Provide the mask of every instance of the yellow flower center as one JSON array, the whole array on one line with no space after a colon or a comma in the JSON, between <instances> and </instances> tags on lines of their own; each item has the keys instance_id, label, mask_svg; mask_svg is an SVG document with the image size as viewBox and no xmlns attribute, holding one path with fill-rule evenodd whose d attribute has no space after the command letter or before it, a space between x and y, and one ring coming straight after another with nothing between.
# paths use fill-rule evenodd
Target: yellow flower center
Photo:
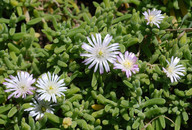
<instances>
[{"instance_id":1,"label":"yellow flower center","mask_svg":"<svg viewBox=\"0 0 192 130\"><path fill-rule=\"evenodd\" d=\"M169 73L173 73L174 69L174 68L169 66L167 70Z\"/></svg>"},{"instance_id":2,"label":"yellow flower center","mask_svg":"<svg viewBox=\"0 0 192 130\"><path fill-rule=\"evenodd\" d=\"M132 67L133 63L128 60L126 60L123 62L123 66L127 69L133 68Z\"/></svg>"},{"instance_id":3,"label":"yellow flower center","mask_svg":"<svg viewBox=\"0 0 192 130\"><path fill-rule=\"evenodd\" d=\"M55 93L55 90L53 86L51 86L53 85L49 86L47 90L49 94L54 93Z\"/></svg>"},{"instance_id":4,"label":"yellow flower center","mask_svg":"<svg viewBox=\"0 0 192 130\"><path fill-rule=\"evenodd\" d=\"M49 90L53 90L53 87L51 86L49 86Z\"/></svg>"},{"instance_id":5,"label":"yellow flower center","mask_svg":"<svg viewBox=\"0 0 192 130\"><path fill-rule=\"evenodd\" d=\"M98 52L99 56L102 56L103 54L103 52L101 50Z\"/></svg>"},{"instance_id":6,"label":"yellow flower center","mask_svg":"<svg viewBox=\"0 0 192 130\"><path fill-rule=\"evenodd\" d=\"M25 88L24 84L23 86L22 84L21 89L24 90Z\"/></svg>"},{"instance_id":7,"label":"yellow flower center","mask_svg":"<svg viewBox=\"0 0 192 130\"><path fill-rule=\"evenodd\" d=\"M20 89L24 94L28 89L28 87L24 85L22 85L21 84Z\"/></svg>"},{"instance_id":8,"label":"yellow flower center","mask_svg":"<svg viewBox=\"0 0 192 130\"><path fill-rule=\"evenodd\" d=\"M41 108L42 112L45 112L46 110L46 108L42 106Z\"/></svg>"},{"instance_id":9,"label":"yellow flower center","mask_svg":"<svg viewBox=\"0 0 192 130\"><path fill-rule=\"evenodd\" d=\"M104 55L102 54L104 54L102 50L99 50L97 54L97 57L100 58Z\"/></svg>"},{"instance_id":10,"label":"yellow flower center","mask_svg":"<svg viewBox=\"0 0 192 130\"><path fill-rule=\"evenodd\" d=\"M150 15L149 17L149 21L152 22L154 18L155 17Z\"/></svg>"}]
</instances>

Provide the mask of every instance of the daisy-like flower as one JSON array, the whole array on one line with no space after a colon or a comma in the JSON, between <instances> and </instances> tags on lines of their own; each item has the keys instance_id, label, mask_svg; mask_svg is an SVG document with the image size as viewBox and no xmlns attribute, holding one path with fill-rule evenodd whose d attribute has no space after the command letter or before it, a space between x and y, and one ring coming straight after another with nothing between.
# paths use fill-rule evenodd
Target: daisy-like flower
<instances>
[{"instance_id":1,"label":"daisy-like flower","mask_svg":"<svg viewBox=\"0 0 192 130\"><path fill-rule=\"evenodd\" d=\"M36 86L38 87L37 91L39 94L39 99L42 100L51 101L51 98L53 102L57 102L56 96L60 97L61 95L65 96L66 95L62 92L66 91L67 87L63 87L65 86L64 79L60 79L60 77L58 75L54 74L51 75L50 72L43 74L37 81L37 82Z\"/></svg>"},{"instance_id":2,"label":"daisy-like flower","mask_svg":"<svg viewBox=\"0 0 192 130\"><path fill-rule=\"evenodd\" d=\"M163 15L162 17L161 10L157 10L155 9L151 11L149 9L148 12L146 11L142 14L144 15L146 20L147 20L147 26L150 22L152 25L154 24L159 28L160 21L162 21L164 17Z\"/></svg>"},{"instance_id":3,"label":"daisy-like flower","mask_svg":"<svg viewBox=\"0 0 192 130\"><path fill-rule=\"evenodd\" d=\"M96 40L95 37L92 35L91 34L92 40L88 37L87 38L88 41L90 45L86 44L88 43L83 43L82 48L88 52L88 53L79 54L82 56L89 57L82 62L86 65L90 64L88 68L90 69L91 68L95 65L94 72L96 72L99 66L100 73L101 75L104 71L104 67L106 71L107 72L111 71L110 70L108 62L113 63L115 60L115 58L118 53L117 51L119 47L119 43L114 43L110 45L109 44L112 39L112 35L111 37L108 33L105 37L103 41L102 42L101 36L100 34L96 34Z\"/></svg>"},{"instance_id":4,"label":"daisy-like flower","mask_svg":"<svg viewBox=\"0 0 192 130\"><path fill-rule=\"evenodd\" d=\"M33 107L30 107L30 108L23 110L26 111L30 111L29 115L33 117L37 117L34 119L37 120L41 119L44 115L45 112L55 114L53 113L54 109L51 107L54 105L51 105L51 102L49 102L42 100L37 100L37 101L34 99L32 99L33 101L34 102L29 104Z\"/></svg>"},{"instance_id":5,"label":"daisy-like flower","mask_svg":"<svg viewBox=\"0 0 192 130\"><path fill-rule=\"evenodd\" d=\"M35 79L33 79L33 75L31 75L27 72L26 72L20 71L22 72L17 72L17 76L13 77L11 74L10 79L6 78L5 79L6 82L2 83L6 86L7 90L6 88L5 92L12 92L8 97L9 100L13 95L15 98L19 98L21 95L23 99L24 98L25 98L27 94L33 94L32 90L35 90L35 87L30 86L35 82Z\"/></svg>"},{"instance_id":6,"label":"daisy-like flower","mask_svg":"<svg viewBox=\"0 0 192 130\"><path fill-rule=\"evenodd\" d=\"M133 72L134 74L138 71L139 71L138 65L136 64L137 58L134 53L126 51L124 57L122 53L119 53L119 57L118 55L117 58L118 62L114 63L114 69L120 69L124 72L126 72L126 75L128 79L132 74Z\"/></svg>"},{"instance_id":7,"label":"daisy-like flower","mask_svg":"<svg viewBox=\"0 0 192 130\"><path fill-rule=\"evenodd\" d=\"M176 65L179 63L180 59L177 57L174 58L172 55L171 60L171 61L170 63L167 59L166 62L168 63L168 67L165 69L163 66L163 70L166 74L168 78L169 77L172 83L175 82L177 82L180 78L180 76L184 76L183 72L185 72L185 67L182 66L184 65Z\"/></svg>"}]
</instances>

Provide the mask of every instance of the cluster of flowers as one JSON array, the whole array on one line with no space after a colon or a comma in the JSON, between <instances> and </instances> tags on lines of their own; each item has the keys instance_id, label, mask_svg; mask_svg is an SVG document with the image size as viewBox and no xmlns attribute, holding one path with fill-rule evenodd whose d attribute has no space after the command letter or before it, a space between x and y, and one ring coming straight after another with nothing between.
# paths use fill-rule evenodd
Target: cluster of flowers
<instances>
[{"instance_id":1,"label":"cluster of flowers","mask_svg":"<svg viewBox=\"0 0 192 130\"><path fill-rule=\"evenodd\" d=\"M17 76L10 76L10 79L6 78L4 84L7 88L4 92L12 92L8 97L9 100L12 97L18 98L20 97L25 98L27 94L33 94L35 90L37 92L32 100L34 101L29 105L33 106L24 111L30 111L29 115L33 116L37 120L43 117L45 112L53 113L54 109L53 109L51 104L52 102L56 103L57 101L56 95L57 97L66 96L63 92L67 90L67 87L65 87L64 79L60 79L59 75L53 74L49 72L41 75L37 80L33 78L33 75L22 71L17 73ZM137 63L137 58L135 54L127 51L123 55L119 50L119 43L109 44L113 37L107 34L102 42L101 34L96 34L96 38L94 35L91 35L91 39L87 37L89 44L83 42L82 48L89 53L82 53L81 56L89 57L83 61L86 65L90 64L89 69L95 66L94 71L95 73L99 67L100 74L104 73L104 69L108 72L110 71L109 62L113 64L115 69L120 69L126 73L127 79L134 74L139 71L139 67ZM163 67L163 70L169 78L170 78L171 82L177 82L180 78L180 76L184 76L183 72L185 72L185 68L181 65L176 65L179 63L180 59L176 57L171 57L171 63L167 59L168 67L166 68ZM148 10L148 12L144 12L143 14L148 22L146 23L151 25L155 24L159 29L159 22L165 17L160 14L162 11L154 10L152 11ZM31 85L35 83L34 87ZM68 122L67 118L66 121L64 122Z\"/></svg>"},{"instance_id":2,"label":"cluster of flowers","mask_svg":"<svg viewBox=\"0 0 192 130\"><path fill-rule=\"evenodd\" d=\"M34 80L32 73L31 75L27 72L19 71L21 72L17 72L17 76L10 76L10 79L6 78L5 79L6 82L2 83L6 86L7 90L6 88L5 92L12 92L8 97L9 100L11 97L20 98L18 97L26 98L27 93L28 94L31 95L36 91L37 93L33 99L33 103L30 103L31 107L27 109L24 110L26 111L30 111L29 115L33 117L37 117L35 119L37 120L43 117L45 112L52 113L53 113L54 109L51 107L54 106L50 104L53 102L55 103L58 101L57 100L56 96L61 97L62 95L65 96L65 95L63 92L67 90L67 87L63 87L65 86L64 79L60 79L60 78L58 75L54 74L50 75L52 74L49 72L41 75L37 80L37 83L35 78ZM31 86L36 82L35 86L37 87Z\"/></svg>"},{"instance_id":3,"label":"cluster of flowers","mask_svg":"<svg viewBox=\"0 0 192 130\"><path fill-rule=\"evenodd\" d=\"M96 37L93 36L95 35L91 35L92 41L88 36L87 39L89 43L90 44L84 43L83 42L82 48L88 52L89 53L84 53L80 55L82 56L89 57L83 61L86 65L90 64L88 68L92 68L95 64L94 72L96 72L99 66L100 75L104 72L104 67L107 73L111 70L110 69L108 62L112 63L114 65L114 69L120 69L124 72L126 73L127 78L129 78L132 74L133 73L134 74L139 71L139 68L137 62L137 58L135 54L131 52L126 51L124 55L120 52L118 51L119 49L119 43L114 43L109 45L109 44L112 39L112 35L111 37L108 33L105 37L103 41L102 42L101 34L96 34ZM178 57L172 57L170 63L167 59L168 66L169 67L165 69L163 66L163 70L166 74L171 80L171 82L176 82L180 79L180 75L183 76L185 75L181 72L185 72L185 68L181 65L177 65L180 60ZM160 21L165 17L160 14L162 12L154 9L153 11L148 10L148 12L145 11L143 14L144 15L146 20L148 21L147 26L149 23L153 25L154 23L159 29L159 25Z\"/></svg>"}]
</instances>

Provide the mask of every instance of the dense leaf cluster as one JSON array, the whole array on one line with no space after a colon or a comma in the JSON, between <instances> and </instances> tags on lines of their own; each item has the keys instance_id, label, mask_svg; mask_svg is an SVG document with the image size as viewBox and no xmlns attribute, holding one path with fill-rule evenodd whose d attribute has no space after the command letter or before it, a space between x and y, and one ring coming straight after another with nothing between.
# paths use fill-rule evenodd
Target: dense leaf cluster
<instances>
[{"instance_id":1,"label":"dense leaf cluster","mask_svg":"<svg viewBox=\"0 0 192 130\"><path fill-rule=\"evenodd\" d=\"M0 84L0 127L3 129L31 129L33 130L55 128L53 129L64 129L63 124L63 119L69 116L72 120L72 124L67 129L125 129L129 130L134 129L170 129L191 128L192 116L192 64L191 60L192 44L192 17L191 15L192 1L187 0L104 0L101 3L93 2L96 10L93 16L89 13L88 7L83 4L78 4L72 0L1 0L0 5ZM12 98L8 100L8 94L3 91L7 88L2 84L9 75L16 75L16 72L22 70L34 74L35 78L48 71L59 75L65 79L66 86L69 88L65 94L65 99L58 97L58 105L55 106L54 114L46 113L43 119L36 121L23 110L29 108L31 100L34 96L29 96L25 99L18 99ZM112 70L113 66L111 63L111 72L100 75L97 71L96 74L81 62L85 59L79 55L84 51L81 47L83 42L88 42L86 38L95 33L101 33L103 38L107 33L113 36L112 43L116 42L120 44L120 50L123 54L127 50L136 54L139 60L138 63L140 71L128 79L120 70ZM170 59L173 55L181 59L181 63L186 69L185 75L179 82L171 83L169 78L162 72L162 67L167 67L166 59ZM147 25L142 13L148 9L155 8L163 12L165 17L158 28L154 26Z\"/></svg>"}]
</instances>

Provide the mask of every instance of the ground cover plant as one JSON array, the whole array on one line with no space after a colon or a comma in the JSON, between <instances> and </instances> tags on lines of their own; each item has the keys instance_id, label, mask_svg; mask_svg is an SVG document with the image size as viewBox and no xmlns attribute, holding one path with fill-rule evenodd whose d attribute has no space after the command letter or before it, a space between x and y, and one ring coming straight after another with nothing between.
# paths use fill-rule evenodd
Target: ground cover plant
<instances>
[{"instance_id":1,"label":"ground cover plant","mask_svg":"<svg viewBox=\"0 0 192 130\"><path fill-rule=\"evenodd\" d=\"M89 130L114 129L131 130L135 129L144 130L160 130L164 129L169 130L190 129L192 126L192 64L191 60L192 42L192 1L188 0L114 0L93 1L73 0L1 0L0 5L0 119L0 129L7 130L11 129L18 130L33 130L48 129L52 130L69 129L85 129Z\"/></svg>"}]
</instances>

